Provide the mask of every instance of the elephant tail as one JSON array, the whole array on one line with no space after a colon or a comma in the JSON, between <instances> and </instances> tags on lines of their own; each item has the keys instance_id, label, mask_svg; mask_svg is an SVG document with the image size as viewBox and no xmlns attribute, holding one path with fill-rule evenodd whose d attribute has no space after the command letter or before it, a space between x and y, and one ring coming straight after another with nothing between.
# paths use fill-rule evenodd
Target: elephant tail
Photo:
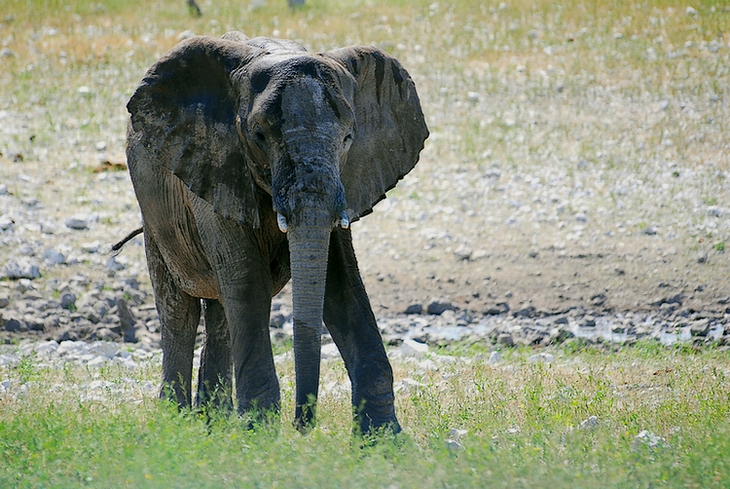
<instances>
[{"instance_id":1,"label":"elephant tail","mask_svg":"<svg viewBox=\"0 0 730 489\"><path fill-rule=\"evenodd\" d=\"M131 232L125 237L120 241L115 244L111 246L111 251L115 253L115 254L119 252L126 243L135 237L143 232L143 227L141 227L136 229Z\"/></svg>"}]
</instances>

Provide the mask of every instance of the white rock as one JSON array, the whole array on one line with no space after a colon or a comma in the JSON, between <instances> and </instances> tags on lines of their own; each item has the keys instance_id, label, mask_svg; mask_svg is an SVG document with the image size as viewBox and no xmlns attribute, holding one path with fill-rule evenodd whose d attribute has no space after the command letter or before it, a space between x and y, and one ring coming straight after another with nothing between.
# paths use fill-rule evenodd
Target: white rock
<instances>
[{"instance_id":1,"label":"white rock","mask_svg":"<svg viewBox=\"0 0 730 489\"><path fill-rule=\"evenodd\" d=\"M106 358L112 358L116 355L120 348L120 345L116 343L105 341L98 341L91 344L89 350L91 353L95 353Z\"/></svg>"},{"instance_id":2,"label":"white rock","mask_svg":"<svg viewBox=\"0 0 730 489\"><path fill-rule=\"evenodd\" d=\"M685 10L685 14L691 16L696 16L698 12L697 11L696 9L691 6L687 6Z\"/></svg>"},{"instance_id":3,"label":"white rock","mask_svg":"<svg viewBox=\"0 0 730 489\"><path fill-rule=\"evenodd\" d=\"M492 351L490 355L488 362L489 364L494 365L499 363L502 361L502 357L500 352L498 351Z\"/></svg>"},{"instance_id":4,"label":"white rock","mask_svg":"<svg viewBox=\"0 0 730 489\"><path fill-rule=\"evenodd\" d=\"M544 352L543 352L533 355L528 358L528 363L550 363L554 361L554 355Z\"/></svg>"},{"instance_id":5,"label":"white rock","mask_svg":"<svg viewBox=\"0 0 730 489\"><path fill-rule=\"evenodd\" d=\"M465 448L462 444L455 440L451 439L447 439L446 441L447 449L450 451L461 451L465 449Z\"/></svg>"},{"instance_id":6,"label":"white rock","mask_svg":"<svg viewBox=\"0 0 730 489\"><path fill-rule=\"evenodd\" d=\"M398 349L400 353L404 356L414 356L418 357L422 356L428 352L429 348L427 344L418 342L411 339L405 339L402 344Z\"/></svg>"},{"instance_id":7,"label":"white rock","mask_svg":"<svg viewBox=\"0 0 730 489\"><path fill-rule=\"evenodd\" d=\"M55 224L49 221L45 221L41 222L40 227L41 233L46 234L54 234L56 230Z\"/></svg>"},{"instance_id":8,"label":"white rock","mask_svg":"<svg viewBox=\"0 0 730 489\"><path fill-rule=\"evenodd\" d=\"M61 253L53 249L49 248L43 252L41 257L46 265L54 265L61 264L65 262L65 256Z\"/></svg>"},{"instance_id":9,"label":"white rock","mask_svg":"<svg viewBox=\"0 0 730 489\"><path fill-rule=\"evenodd\" d=\"M68 340L60 342L57 352L59 355L76 354L80 354L88 347L86 343L82 341L75 341Z\"/></svg>"},{"instance_id":10,"label":"white rock","mask_svg":"<svg viewBox=\"0 0 730 489\"><path fill-rule=\"evenodd\" d=\"M587 429L592 429L597 427L599 423L598 418L595 416L590 416L590 417L586 419L579 424L579 428L584 430Z\"/></svg>"},{"instance_id":11,"label":"white rock","mask_svg":"<svg viewBox=\"0 0 730 489\"><path fill-rule=\"evenodd\" d=\"M50 355L56 352L59 346L59 344L55 341L51 340L37 344L34 349L36 353L41 354Z\"/></svg>"},{"instance_id":12,"label":"white rock","mask_svg":"<svg viewBox=\"0 0 730 489\"><path fill-rule=\"evenodd\" d=\"M110 381L102 380L95 380L91 382L86 386L88 390L107 389L114 387L116 384Z\"/></svg>"},{"instance_id":13,"label":"white rock","mask_svg":"<svg viewBox=\"0 0 730 489\"><path fill-rule=\"evenodd\" d=\"M103 365L107 362L106 358L100 355L95 357L88 361L87 365L90 369L91 368L99 367Z\"/></svg>"},{"instance_id":14,"label":"white rock","mask_svg":"<svg viewBox=\"0 0 730 489\"><path fill-rule=\"evenodd\" d=\"M18 364L19 360L18 356L11 354L2 354L4 355L0 355L0 366L7 366L12 367Z\"/></svg>"},{"instance_id":15,"label":"white rock","mask_svg":"<svg viewBox=\"0 0 730 489\"><path fill-rule=\"evenodd\" d=\"M40 273L38 265L26 258L13 259L11 258L4 266L0 274L11 279L34 279L40 277Z\"/></svg>"},{"instance_id":16,"label":"white rock","mask_svg":"<svg viewBox=\"0 0 730 489\"><path fill-rule=\"evenodd\" d=\"M322 346L321 351L321 355L322 359L335 359L340 357L340 353L335 343L330 343Z\"/></svg>"},{"instance_id":17,"label":"white rock","mask_svg":"<svg viewBox=\"0 0 730 489\"><path fill-rule=\"evenodd\" d=\"M88 253L98 253L101 248L101 244L97 239L96 241L89 243L85 243L81 245L81 248L83 252Z\"/></svg>"},{"instance_id":18,"label":"white rock","mask_svg":"<svg viewBox=\"0 0 730 489\"><path fill-rule=\"evenodd\" d=\"M116 257L112 256L107 260L106 264L106 268L111 270L118 271L122 270L126 268L126 259L123 257Z\"/></svg>"},{"instance_id":19,"label":"white rock","mask_svg":"<svg viewBox=\"0 0 730 489\"><path fill-rule=\"evenodd\" d=\"M65 220L65 225L70 228L76 230L86 230L89 226L89 221L88 217L80 214L77 214Z\"/></svg>"},{"instance_id":20,"label":"white rock","mask_svg":"<svg viewBox=\"0 0 730 489\"><path fill-rule=\"evenodd\" d=\"M408 377L406 377L398 383L394 385L394 392L397 393L403 391L408 392L412 392L416 390L422 389L427 387L427 385Z\"/></svg>"}]
</instances>

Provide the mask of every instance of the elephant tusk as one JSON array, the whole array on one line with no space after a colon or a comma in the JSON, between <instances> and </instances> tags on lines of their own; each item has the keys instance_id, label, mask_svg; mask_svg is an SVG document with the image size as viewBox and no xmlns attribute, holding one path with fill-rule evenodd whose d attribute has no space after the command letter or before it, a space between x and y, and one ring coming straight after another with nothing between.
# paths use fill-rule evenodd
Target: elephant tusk
<instances>
[{"instance_id":1,"label":"elephant tusk","mask_svg":"<svg viewBox=\"0 0 730 489\"><path fill-rule=\"evenodd\" d=\"M340 226L344 229L348 229L350 225L350 221L346 211L343 210L341 214Z\"/></svg>"},{"instance_id":2,"label":"elephant tusk","mask_svg":"<svg viewBox=\"0 0 730 489\"><path fill-rule=\"evenodd\" d=\"M288 229L288 226L285 218L282 214L278 213L277 214L277 223L279 230L283 233L287 233Z\"/></svg>"}]
</instances>

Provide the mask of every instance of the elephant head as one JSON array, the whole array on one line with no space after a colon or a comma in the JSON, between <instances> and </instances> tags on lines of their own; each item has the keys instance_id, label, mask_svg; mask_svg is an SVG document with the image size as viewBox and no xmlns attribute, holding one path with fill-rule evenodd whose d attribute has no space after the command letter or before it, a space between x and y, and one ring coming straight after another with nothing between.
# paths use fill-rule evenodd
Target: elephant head
<instances>
[{"instance_id":1,"label":"elephant head","mask_svg":"<svg viewBox=\"0 0 730 489\"><path fill-rule=\"evenodd\" d=\"M312 395L316 398L319 374L321 330L329 240L334 225L345 227L367 213L416 163L428 133L414 84L405 70L395 59L375 48L353 47L313 54L294 42L261 38L249 39L239 33L228 33L221 39L196 37L181 43L152 67L127 105L131 118L130 131L156 160L163 164L219 214L244 226L262 227L256 186L268 192L282 232L287 233L290 255L293 301L297 420L305 424L313 414L306 410Z\"/></svg>"}]
</instances>

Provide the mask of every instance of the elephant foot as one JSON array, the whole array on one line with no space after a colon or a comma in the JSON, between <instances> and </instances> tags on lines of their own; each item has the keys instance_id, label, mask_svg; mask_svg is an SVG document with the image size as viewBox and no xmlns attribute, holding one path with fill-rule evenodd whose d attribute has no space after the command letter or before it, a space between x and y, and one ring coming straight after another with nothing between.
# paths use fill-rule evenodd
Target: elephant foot
<instances>
[{"instance_id":1,"label":"elephant foot","mask_svg":"<svg viewBox=\"0 0 730 489\"><path fill-rule=\"evenodd\" d=\"M384 405L379 405L375 403L362 402L359 406L353 406L354 421L353 432L355 435L367 436L380 433L394 435L400 433L402 430L395 414L395 410L392 403L387 403Z\"/></svg>"},{"instance_id":2,"label":"elephant foot","mask_svg":"<svg viewBox=\"0 0 730 489\"><path fill-rule=\"evenodd\" d=\"M264 408L251 408L240 414L244 424L244 428L248 431L256 431L272 429L279 431L278 430L280 426L280 409L278 404Z\"/></svg>"},{"instance_id":3,"label":"elephant foot","mask_svg":"<svg viewBox=\"0 0 730 489\"><path fill-rule=\"evenodd\" d=\"M201 410L208 412L214 411L226 414L233 412L233 403L230 388L220 385L212 389L203 383L198 389L195 401L195 407Z\"/></svg>"},{"instance_id":4,"label":"elephant foot","mask_svg":"<svg viewBox=\"0 0 730 489\"><path fill-rule=\"evenodd\" d=\"M308 434L314 427L316 423L316 402L312 401L302 406L297 406L295 413L295 417L292 423L295 429L303 435Z\"/></svg>"},{"instance_id":5,"label":"elephant foot","mask_svg":"<svg viewBox=\"0 0 730 489\"><path fill-rule=\"evenodd\" d=\"M374 418L361 412L362 413L356 413L354 419L353 434L360 436L368 436L381 434L386 435L396 435L402 431L402 429L398 421L394 416L383 419Z\"/></svg>"}]
</instances>

